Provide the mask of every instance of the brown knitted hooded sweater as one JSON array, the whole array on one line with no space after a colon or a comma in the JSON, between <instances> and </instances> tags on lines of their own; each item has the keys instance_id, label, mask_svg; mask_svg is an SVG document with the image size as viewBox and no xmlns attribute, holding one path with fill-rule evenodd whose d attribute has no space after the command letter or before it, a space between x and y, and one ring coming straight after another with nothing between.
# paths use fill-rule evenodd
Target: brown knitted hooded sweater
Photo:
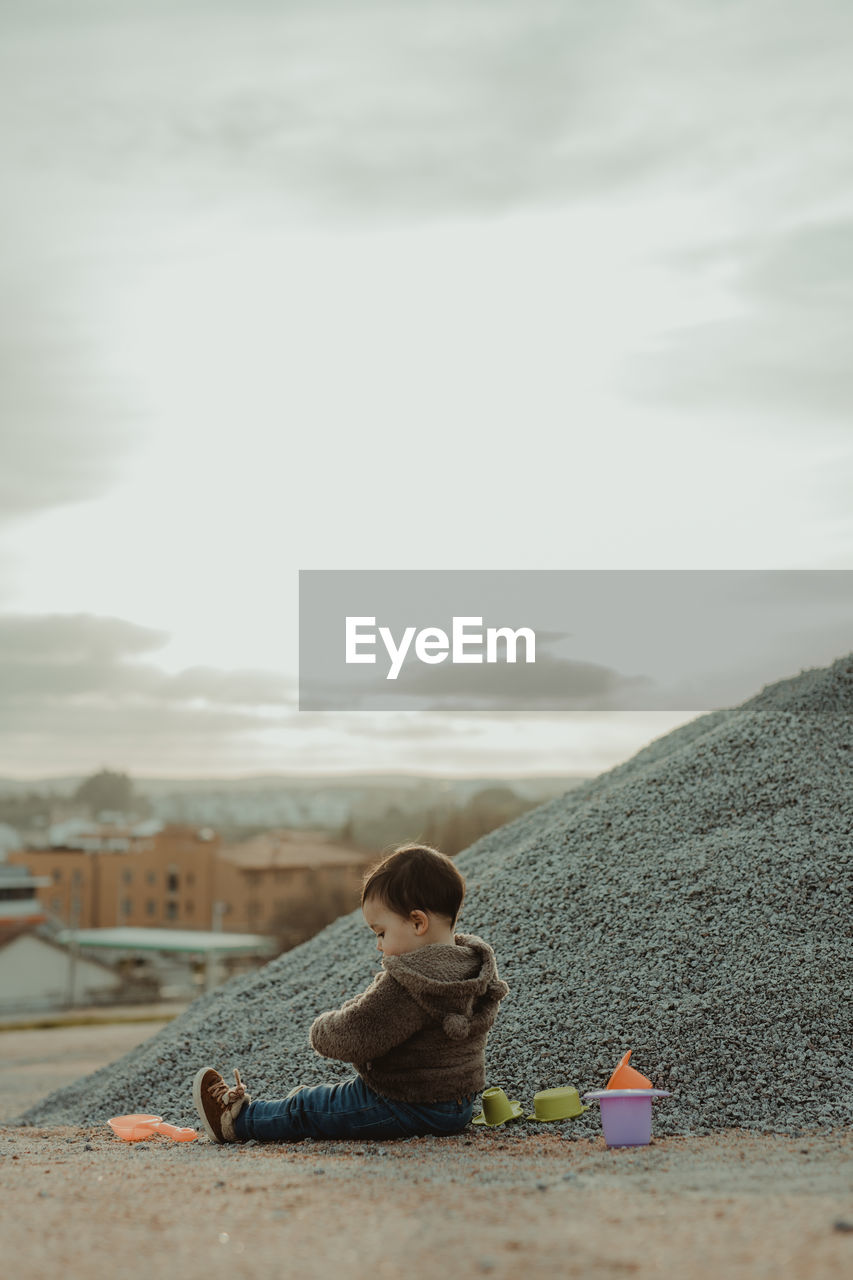
<instances>
[{"instance_id":1,"label":"brown knitted hooded sweater","mask_svg":"<svg viewBox=\"0 0 853 1280\"><path fill-rule=\"evenodd\" d=\"M322 1013L310 1026L309 1044L323 1056L350 1062L371 1089L391 1099L427 1104L455 1099L481 1091L485 1084L485 1043L508 987L499 977L492 948L477 936L457 933L453 944L433 943L403 955L382 957L383 969L364 992L344 1003L339 1010Z\"/></svg>"}]
</instances>

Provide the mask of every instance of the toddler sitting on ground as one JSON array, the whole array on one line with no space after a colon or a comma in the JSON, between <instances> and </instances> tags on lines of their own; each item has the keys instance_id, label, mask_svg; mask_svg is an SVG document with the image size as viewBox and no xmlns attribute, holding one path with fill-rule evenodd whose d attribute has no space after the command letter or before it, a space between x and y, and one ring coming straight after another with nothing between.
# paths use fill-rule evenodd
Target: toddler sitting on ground
<instances>
[{"instance_id":1,"label":"toddler sitting on ground","mask_svg":"<svg viewBox=\"0 0 853 1280\"><path fill-rule=\"evenodd\" d=\"M362 914L377 938L383 969L364 992L316 1018L309 1031L309 1042L319 1055L351 1063L356 1074L338 1083L296 1087L280 1100L252 1100L235 1068L236 1086L230 1086L215 1068L203 1067L194 1078L193 1101L208 1134L215 1142L289 1141L313 1138L392 1138L460 1132L471 1120L475 1096L485 1087L485 1043L508 987L499 977L492 947L475 935L453 932L465 892L465 880L448 857L427 845L401 845L367 874L362 891Z\"/></svg>"}]
</instances>

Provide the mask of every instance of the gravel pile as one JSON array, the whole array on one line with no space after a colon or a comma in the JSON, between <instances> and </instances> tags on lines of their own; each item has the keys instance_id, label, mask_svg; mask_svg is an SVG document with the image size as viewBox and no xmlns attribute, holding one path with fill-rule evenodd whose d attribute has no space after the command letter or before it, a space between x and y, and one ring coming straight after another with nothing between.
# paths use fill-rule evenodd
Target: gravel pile
<instances>
[{"instance_id":1,"label":"gravel pile","mask_svg":"<svg viewBox=\"0 0 853 1280\"><path fill-rule=\"evenodd\" d=\"M702 1133L733 1126L786 1133L829 1128L851 1122L853 1005L851 902L853 655L769 687L739 707L706 714L653 743L623 764L479 840L457 858L469 888L459 927L491 941L510 991L489 1039L487 1080L530 1105L537 1089L563 1084L601 1089L625 1049L633 1048L632 1064L675 1096L655 1104L654 1133ZM295 1084L343 1078L350 1068L316 1056L306 1042L312 1018L363 989L379 966L374 939L357 912L340 919L301 947L199 999L179 1018L125 1057L51 1095L19 1118L25 1124L95 1124L124 1111L154 1111L180 1123L194 1123L190 1084L199 1066L211 1063L229 1074L236 1064L254 1096L279 1096ZM547 1131L571 1137L600 1133L598 1107ZM507 1138L545 1128L521 1121L502 1128Z\"/></svg>"}]
</instances>

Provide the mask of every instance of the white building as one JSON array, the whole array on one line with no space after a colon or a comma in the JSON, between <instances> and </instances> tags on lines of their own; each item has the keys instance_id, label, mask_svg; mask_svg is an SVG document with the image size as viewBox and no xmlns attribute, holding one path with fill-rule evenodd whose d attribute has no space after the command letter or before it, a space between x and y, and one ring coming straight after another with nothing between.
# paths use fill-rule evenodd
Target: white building
<instances>
[{"instance_id":1,"label":"white building","mask_svg":"<svg viewBox=\"0 0 853 1280\"><path fill-rule=\"evenodd\" d=\"M122 976L102 962L77 956L72 962L69 949L32 930L26 930L0 939L0 1014L60 1008L69 1001L73 979L75 1002L80 1004L99 1003L116 996L122 985Z\"/></svg>"}]
</instances>

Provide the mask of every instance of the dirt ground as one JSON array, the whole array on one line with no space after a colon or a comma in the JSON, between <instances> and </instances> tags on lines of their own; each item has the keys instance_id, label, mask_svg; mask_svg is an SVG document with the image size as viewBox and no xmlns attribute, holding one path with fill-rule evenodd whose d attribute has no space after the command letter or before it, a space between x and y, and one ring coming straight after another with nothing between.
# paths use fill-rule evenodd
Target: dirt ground
<instances>
[{"instance_id":1,"label":"dirt ground","mask_svg":"<svg viewBox=\"0 0 853 1280\"><path fill-rule=\"evenodd\" d=\"M150 1280L151 1275L192 1280L298 1274L308 1280L485 1275L496 1277L664 1277L683 1280L753 1277L824 1278L853 1273L853 1139L848 1131L796 1138L756 1136L733 1129L712 1137L655 1138L649 1147L608 1150L602 1139L574 1140L529 1128L523 1142L499 1129L469 1131L454 1138L389 1142L216 1146L205 1139L178 1145L161 1136L137 1144L123 1144L104 1127L45 1129L12 1127L11 1116L59 1085L117 1058L163 1025L152 1023L0 1031L0 1217L4 1272L23 1280L56 1276L97 1280Z\"/></svg>"}]
</instances>

